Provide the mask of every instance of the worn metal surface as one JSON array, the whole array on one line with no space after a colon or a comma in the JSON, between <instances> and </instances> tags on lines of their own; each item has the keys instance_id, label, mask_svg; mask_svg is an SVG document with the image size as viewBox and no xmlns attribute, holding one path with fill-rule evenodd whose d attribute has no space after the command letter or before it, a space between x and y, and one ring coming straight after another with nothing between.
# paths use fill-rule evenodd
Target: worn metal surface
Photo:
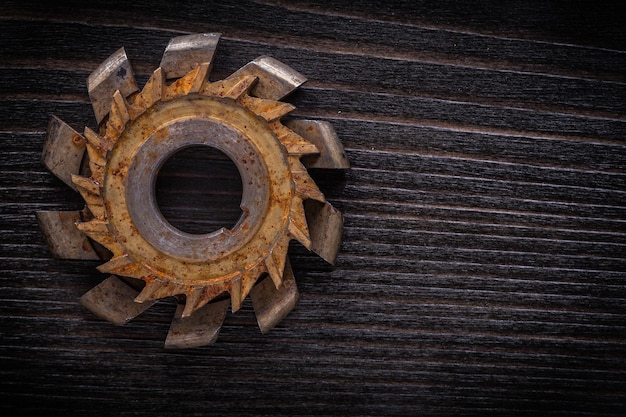
<instances>
[{"instance_id":1,"label":"worn metal surface","mask_svg":"<svg viewBox=\"0 0 626 417\"><path fill-rule=\"evenodd\" d=\"M282 284L278 289L271 279L267 278L260 282L251 290L250 295L259 327L263 333L266 333L279 323L282 319L294 309L299 299L299 293L291 267L288 260L286 260Z\"/></svg>"},{"instance_id":2,"label":"worn metal surface","mask_svg":"<svg viewBox=\"0 0 626 417\"><path fill-rule=\"evenodd\" d=\"M219 307L201 309L218 296L229 293L232 312L237 311L260 277L267 273L277 292L262 290L259 324L264 333L276 324L296 305L297 290L291 269L286 267L289 243L293 238L332 264L339 248L342 229L341 214L329 204L299 159L320 152L316 146L281 123L281 117L294 110L292 105L277 100L297 88L306 79L289 67L270 57L257 58L223 81L210 82L208 77L219 34L198 34L174 38L166 49L161 62L141 91L135 94L134 76L123 48L108 58L89 78L89 93L100 123L99 132L86 128L84 136L73 134L87 149L89 173L78 176L78 168L72 166L71 181L83 198L91 217L75 222L78 230L111 251L112 259L98 267L98 271L143 280L146 286L131 298L137 303L149 303L169 296L184 295L184 307L177 314L166 345L170 348L212 343L218 335L212 328L224 319ZM242 180L241 217L233 227L200 234L185 232L169 224L159 209L155 193L156 179L163 164L177 153L192 146L208 146L222 151L235 163ZM111 278L83 297L80 301L102 318L123 324L144 310L129 305L130 292ZM324 154L340 153L340 159L345 157L336 135L319 133L332 131L316 126L315 140L324 148ZM306 217L304 201L318 200L323 208ZM198 330L212 313L219 315L205 331ZM336 164L331 168L347 168L347 164ZM111 105L106 114L102 113L105 104Z\"/></svg>"},{"instance_id":3,"label":"worn metal surface","mask_svg":"<svg viewBox=\"0 0 626 417\"><path fill-rule=\"evenodd\" d=\"M159 66L165 74L166 79L180 78L202 63L211 63L220 38L220 33L202 33L197 34L182 36L171 39L164 52Z\"/></svg>"},{"instance_id":4,"label":"worn metal surface","mask_svg":"<svg viewBox=\"0 0 626 417\"><path fill-rule=\"evenodd\" d=\"M257 83L252 87L251 94L257 97L273 100L280 100L295 90L307 80L304 76L288 66L277 60L271 57L265 56L261 56L250 62L233 74L233 77L247 76L250 75L258 79Z\"/></svg>"},{"instance_id":5,"label":"worn metal surface","mask_svg":"<svg viewBox=\"0 0 626 417\"><path fill-rule=\"evenodd\" d=\"M75 223L83 221L80 211L39 211L34 214L36 214L37 221L50 251L56 257L62 259L71 259L96 260L100 259L92 244L88 238L76 228Z\"/></svg>"},{"instance_id":6,"label":"worn metal surface","mask_svg":"<svg viewBox=\"0 0 626 417\"><path fill-rule=\"evenodd\" d=\"M87 85L89 96L97 122L100 123L110 111L114 93L119 90L123 96L127 96L138 90L130 62L127 57L124 48L121 48L108 58L94 71L88 76Z\"/></svg>"},{"instance_id":7,"label":"worn metal surface","mask_svg":"<svg viewBox=\"0 0 626 417\"><path fill-rule=\"evenodd\" d=\"M75 186L72 180L72 174L79 174L85 151L85 139L67 124L58 118L53 116L48 124L47 137L42 153L42 161L43 165L66 184L75 190Z\"/></svg>"},{"instance_id":8,"label":"worn metal surface","mask_svg":"<svg viewBox=\"0 0 626 417\"><path fill-rule=\"evenodd\" d=\"M318 201L308 200L304 204L307 220L310 225L311 249L330 264L334 264L341 246L343 227L343 218L341 213L329 203L322 203Z\"/></svg>"},{"instance_id":9,"label":"worn metal surface","mask_svg":"<svg viewBox=\"0 0 626 417\"><path fill-rule=\"evenodd\" d=\"M111 275L80 298L80 303L97 316L114 324L119 325L125 324L143 312L157 301L138 303L134 302L135 297L140 293L121 279L115 276Z\"/></svg>"},{"instance_id":10,"label":"worn metal surface","mask_svg":"<svg viewBox=\"0 0 626 417\"><path fill-rule=\"evenodd\" d=\"M200 308L187 317L183 317L183 313L185 308L185 304L178 304L175 314L170 326L165 343L165 348L170 349L177 349L198 347L208 345L214 343L217 339L229 306L229 299L211 302Z\"/></svg>"},{"instance_id":11,"label":"worn metal surface","mask_svg":"<svg viewBox=\"0 0 626 417\"><path fill-rule=\"evenodd\" d=\"M331 124L328 122L323 121L295 119L296 120L290 120L285 123L288 127L308 141L312 143L319 149L319 153L314 155L308 155L303 158L303 162L307 168L334 169L349 169L349 162L342 144Z\"/></svg>"}]
</instances>

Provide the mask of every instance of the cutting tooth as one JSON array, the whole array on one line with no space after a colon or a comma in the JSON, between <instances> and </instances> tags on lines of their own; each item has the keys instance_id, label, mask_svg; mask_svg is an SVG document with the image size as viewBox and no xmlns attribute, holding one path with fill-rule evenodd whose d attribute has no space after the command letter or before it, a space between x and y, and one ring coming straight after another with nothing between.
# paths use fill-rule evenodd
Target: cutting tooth
<instances>
[{"instance_id":1,"label":"cutting tooth","mask_svg":"<svg viewBox=\"0 0 626 417\"><path fill-rule=\"evenodd\" d=\"M186 297L185 307L182 313L182 318L188 317L196 310L203 306L209 300L207 300L202 303L202 299L203 287L192 287L185 293Z\"/></svg>"},{"instance_id":2,"label":"cutting tooth","mask_svg":"<svg viewBox=\"0 0 626 417\"><path fill-rule=\"evenodd\" d=\"M308 228L305 229L293 221L289 222L288 230L292 237L297 240L305 247L310 250L312 244L308 230Z\"/></svg>"},{"instance_id":3,"label":"cutting tooth","mask_svg":"<svg viewBox=\"0 0 626 417\"><path fill-rule=\"evenodd\" d=\"M134 97L129 107L129 111L131 120L135 119L145 112L144 111L162 98L165 86L165 77L162 68L159 68L154 71L152 75L145 85L141 92Z\"/></svg>"},{"instance_id":4,"label":"cutting tooth","mask_svg":"<svg viewBox=\"0 0 626 417\"><path fill-rule=\"evenodd\" d=\"M191 316L184 318L183 314L185 306L179 304L177 308L168 333L165 344L165 349L174 349L191 348L209 345L216 341L220 330L228 310L229 300L225 300L214 302L197 309Z\"/></svg>"},{"instance_id":5,"label":"cutting tooth","mask_svg":"<svg viewBox=\"0 0 626 417\"><path fill-rule=\"evenodd\" d=\"M92 146L97 152L100 157L99 160L104 161L100 164L105 166L105 157L108 151L112 150L113 143L108 139L100 135L91 129L86 126L84 130L85 137L88 141L88 145L92 145Z\"/></svg>"},{"instance_id":6,"label":"cutting tooth","mask_svg":"<svg viewBox=\"0 0 626 417\"><path fill-rule=\"evenodd\" d=\"M46 138L42 153L42 163L55 175L73 189L74 185L71 180L71 175L79 173L85 150L85 139L67 124L55 116L53 116L48 125Z\"/></svg>"},{"instance_id":7,"label":"cutting tooth","mask_svg":"<svg viewBox=\"0 0 626 417\"><path fill-rule=\"evenodd\" d=\"M269 122L279 119L290 112L296 107L288 103L281 102L253 97L247 95L243 95L238 100L239 103Z\"/></svg>"},{"instance_id":8,"label":"cutting tooth","mask_svg":"<svg viewBox=\"0 0 626 417\"><path fill-rule=\"evenodd\" d=\"M159 289L166 285L166 282L160 281L155 279L150 281L146 280L146 284L142 291L137 295L134 301L138 303L142 303L154 300L160 298L154 295Z\"/></svg>"},{"instance_id":9,"label":"cutting tooth","mask_svg":"<svg viewBox=\"0 0 626 417\"><path fill-rule=\"evenodd\" d=\"M297 225L292 221L290 221L288 229L293 238L299 241L302 245L308 249L312 248L311 247L311 240L308 231L303 229Z\"/></svg>"},{"instance_id":10,"label":"cutting tooth","mask_svg":"<svg viewBox=\"0 0 626 417\"><path fill-rule=\"evenodd\" d=\"M301 196L307 198L316 200L322 202L326 202L325 198L323 194L315 184L308 174L298 174L294 173L293 177L296 183L296 192Z\"/></svg>"},{"instance_id":11,"label":"cutting tooth","mask_svg":"<svg viewBox=\"0 0 626 417\"><path fill-rule=\"evenodd\" d=\"M136 91L137 87L131 65L126 55L124 48L121 48L108 58L93 72L89 76L87 82L89 96L92 104L97 123L102 121L110 110L113 93L118 89L125 98Z\"/></svg>"},{"instance_id":12,"label":"cutting tooth","mask_svg":"<svg viewBox=\"0 0 626 417\"><path fill-rule=\"evenodd\" d=\"M210 63L202 63L195 69L190 73L193 77L190 81L189 87L186 91L186 94L191 93L196 93L200 91L202 87L208 80L209 67ZM188 78L186 77L182 77L179 81Z\"/></svg>"},{"instance_id":13,"label":"cutting tooth","mask_svg":"<svg viewBox=\"0 0 626 417\"><path fill-rule=\"evenodd\" d=\"M157 289L153 294L154 299L158 299L185 293L187 288L187 286L183 284L176 283L171 281L168 281L162 286Z\"/></svg>"},{"instance_id":14,"label":"cutting tooth","mask_svg":"<svg viewBox=\"0 0 626 417\"><path fill-rule=\"evenodd\" d=\"M308 249L311 249L311 240L310 233L308 228L306 216L302 199L294 197L290 210L289 224L288 229L293 238L297 239L300 243Z\"/></svg>"},{"instance_id":15,"label":"cutting tooth","mask_svg":"<svg viewBox=\"0 0 626 417\"><path fill-rule=\"evenodd\" d=\"M252 94L257 97L274 100L279 100L295 90L307 80L304 76L285 64L273 58L266 56L261 56L250 62L233 74L234 76L247 75L253 75L259 78L259 82L254 87Z\"/></svg>"},{"instance_id":16,"label":"cutting tooth","mask_svg":"<svg viewBox=\"0 0 626 417\"><path fill-rule=\"evenodd\" d=\"M276 287L279 288L282 284L285 263L290 239L291 241L289 234L284 236L281 236L272 249L271 253L265 258L265 262L268 272Z\"/></svg>"},{"instance_id":17,"label":"cutting tooth","mask_svg":"<svg viewBox=\"0 0 626 417\"><path fill-rule=\"evenodd\" d=\"M166 297L186 293L187 289L185 285L169 281L164 281L157 278L153 278L143 277L142 279L147 282L142 291L135 299L135 301L140 303L148 301L157 300Z\"/></svg>"},{"instance_id":18,"label":"cutting tooth","mask_svg":"<svg viewBox=\"0 0 626 417\"><path fill-rule=\"evenodd\" d=\"M126 254L112 258L112 259L108 262L97 267L100 272L107 273L112 273L124 276L140 279L148 275L150 272L140 264L131 259L127 254Z\"/></svg>"},{"instance_id":19,"label":"cutting tooth","mask_svg":"<svg viewBox=\"0 0 626 417\"><path fill-rule=\"evenodd\" d=\"M76 211L39 211L35 213L45 241L54 257L64 259L84 259L95 260L100 259L88 238L76 228L75 223L81 220L80 212Z\"/></svg>"},{"instance_id":20,"label":"cutting tooth","mask_svg":"<svg viewBox=\"0 0 626 417\"><path fill-rule=\"evenodd\" d=\"M106 213L103 203L102 205L102 200L98 197L91 194L85 193L80 187L76 187L86 202L87 207L93 216L98 219L106 219Z\"/></svg>"},{"instance_id":21,"label":"cutting tooth","mask_svg":"<svg viewBox=\"0 0 626 417\"><path fill-rule=\"evenodd\" d=\"M100 182L104 181L104 168L106 164L106 157L107 150L110 150L112 146L110 142L92 130L86 127L84 131L86 140L87 140L86 144L89 160L89 166L92 176L96 181Z\"/></svg>"},{"instance_id":22,"label":"cutting tooth","mask_svg":"<svg viewBox=\"0 0 626 417\"><path fill-rule=\"evenodd\" d=\"M189 317L183 317L184 306L178 305L175 315L173 319L166 339L165 346L166 349L176 349L191 348L209 345L216 341L228 309L229 300L223 300L205 306L197 310L194 314Z\"/></svg>"},{"instance_id":23,"label":"cutting tooth","mask_svg":"<svg viewBox=\"0 0 626 417\"><path fill-rule=\"evenodd\" d=\"M280 266L276 264L275 259L270 255L265 258L265 263L269 274L277 289L282 285L282 272Z\"/></svg>"},{"instance_id":24,"label":"cutting tooth","mask_svg":"<svg viewBox=\"0 0 626 417\"><path fill-rule=\"evenodd\" d=\"M102 220L106 220L106 213L102 199L99 194L94 193L78 184L75 182L77 190L83 198L87 204L87 207L93 216L97 219Z\"/></svg>"},{"instance_id":25,"label":"cutting tooth","mask_svg":"<svg viewBox=\"0 0 626 417\"><path fill-rule=\"evenodd\" d=\"M332 126L328 122L315 120L292 120L285 121L285 125L304 138L309 142L315 144L320 151L319 155L307 157L303 159L303 163L309 168L340 169L348 169L350 166L342 144Z\"/></svg>"},{"instance_id":26,"label":"cutting tooth","mask_svg":"<svg viewBox=\"0 0 626 417\"><path fill-rule=\"evenodd\" d=\"M322 203L312 200L307 200L304 204L312 244L310 249L316 253L329 263L334 264L340 248L342 239L343 223L343 218L340 212L329 203Z\"/></svg>"},{"instance_id":27,"label":"cutting tooth","mask_svg":"<svg viewBox=\"0 0 626 417\"><path fill-rule=\"evenodd\" d=\"M166 89L162 98L163 101L169 100L173 98L195 92L199 92L206 81L209 69L209 63L203 63L173 83Z\"/></svg>"},{"instance_id":28,"label":"cutting tooth","mask_svg":"<svg viewBox=\"0 0 626 417\"><path fill-rule=\"evenodd\" d=\"M89 161L89 170L91 171L91 175L93 179L101 183L104 181L105 171L105 166L100 164L96 161L92 160L90 156ZM88 154L90 155L92 154L91 150L94 148L87 144Z\"/></svg>"},{"instance_id":29,"label":"cutting tooth","mask_svg":"<svg viewBox=\"0 0 626 417\"><path fill-rule=\"evenodd\" d=\"M73 183L77 186L81 188L85 191L98 196L100 195L100 185L97 181L78 175L73 174L71 177Z\"/></svg>"},{"instance_id":30,"label":"cutting tooth","mask_svg":"<svg viewBox=\"0 0 626 417\"><path fill-rule=\"evenodd\" d=\"M241 77L230 77L224 80L211 83L206 83L201 90L201 94L209 96L224 97L235 99L238 99L248 92L253 86L257 82L257 78L253 76L245 76Z\"/></svg>"},{"instance_id":31,"label":"cutting tooth","mask_svg":"<svg viewBox=\"0 0 626 417\"><path fill-rule=\"evenodd\" d=\"M126 267L131 264L135 263L129 258L127 254L113 258L104 264L97 267L100 272L107 273L119 273L118 271Z\"/></svg>"},{"instance_id":32,"label":"cutting tooth","mask_svg":"<svg viewBox=\"0 0 626 417\"><path fill-rule=\"evenodd\" d=\"M197 310L201 308L220 295L227 292L227 288L223 281L218 283L196 287L192 285L185 286L180 283L179 288L176 293L184 293L186 296L186 302L183 317L187 317L193 314Z\"/></svg>"},{"instance_id":33,"label":"cutting tooth","mask_svg":"<svg viewBox=\"0 0 626 417\"><path fill-rule=\"evenodd\" d=\"M87 222L77 222L76 227L82 232L97 242L103 245L113 253L113 256L119 256L123 254L124 250L115 239L115 238L110 232L108 228L108 222L100 219L94 219Z\"/></svg>"},{"instance_id":34,"label":"cutting tooth","mask_svg":"<svg viewBox=\"0 0 626 417\"><path fill-rule=\"evenodd\" d=\"M292 270L288 260L285 265L285 270L283 278L283 284L280 289L275 288L272 282L268 279L262 281L252 289L250 296L260 329L264 334L271 329L293 310L299 298L299 294Z\"/></svg>"},{"instance_id":35,"label":"cutting tooth","mask_svg":"<svg viewBox=\"0 0 626 417\"><path fill-rule=\"evenodd\" d=\"M124 96L123 97L118 89L113 95L113 99L109 116L106 126L106 137L117 137L125 128L126 124L130 119L130 113L128 108L129 106Z\"/></svg>"},{"instance_id":36,"label":"cutting tooth","mask_svg":"<svg viewBox=\"0 0 626 417\"><path fill-rule=\"evenodd\" d=\"M118 325L123 325L140 314L151 306L155 302L140 304L133 301L137 294L137 291L114 275L112 275L101 283L82 296L80 300L81 304L99 317Z\"/></svg>"},{"instance_id":37,"label":"cutting tooth","mask_svg":"<svg viewBox=\"0 0 626 417\"><path fill-rule=\"evenodd\" d=\"M177 78L183 76L200 64L207 63L210 68L213 57L215 53L221 33L202 33L200 34L186 35L171 39L163 55L161 62L159 66L162 67L167 79Z\"/></svg>"},{"instance_id":38,"label":"cutting tooth","mask_svg":"<svg viewBox=\"0 0 626 417\"><path fill-rule=\"evenodd\" d=\"M318 154L319 152L318 148L313 144L309 142L299 135L278 121L275 121L269 124L271 129L272 129L276 136L287 150L288 154L300 156L310 154Z\"/></svg>"},{"instance_id":39,"label":"cutting tooth","mask_svg":"<svg viewBox=\"0 0 626 417\"><path fill-rule=\"evenodd\" d=\"M97 234L101 234L110 233L108 229L108 222L100 220L92 220L87 222L80 222L76 224L78 229L82 231L87 234L92 233Z\"/></svg>"},{"instance_id":40,"label":"cutting tooth","mask_svg":"<svg viewBox=\"0 0 626 417\"><path fill-rule=\"evenodd\" d=\"M313 199L322 202L326 201L324 196L308 173L308 172L297 156L293 155L289 155L288 158L296 189L296 193L305 199Z\"/></svg>"},{"instance_id":41,"label":"cutting tooth","mask_svg":"<svg viewBox=\"0 0 626 417\"><path fill-rule=\"evenodd\" d=\"M262 274L267 273L267 268L264 262L260 262L248 270L242 272L240 300L244 300L250 292Z\"/></svg>"},{"instance_id":42,"label":"cutting tooth","mask_svg":"<svg viewBox=\"0 0 626 417\"><path fill-rule=\"evenodd\" d=\"M239 310L241 306L243 299L241 298L242 286L242 282L241 275L231 280L230 296L231 298L231 310L233 313Z\"/></svg>"}]
</instances>

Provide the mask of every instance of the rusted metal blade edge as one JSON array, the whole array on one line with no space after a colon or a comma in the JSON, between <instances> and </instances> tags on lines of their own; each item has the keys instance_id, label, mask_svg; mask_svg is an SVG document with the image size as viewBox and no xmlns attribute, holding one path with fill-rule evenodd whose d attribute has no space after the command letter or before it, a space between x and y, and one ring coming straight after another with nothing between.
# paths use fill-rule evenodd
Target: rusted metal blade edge
<instances>
[{"instance_id":1,"label":"rusted metal blade edge","mask_svg":"<svg viewBox=\"0 0 626 417\"><path fill-rule=\"evenodd\" d=\"M258 81L251 91L252 95L260 98L274 100L279 100L286 96L295 90L306 81L305 77L287 65L271 57L265 56L261 56L247 64L234 73L231 77L239 77L245 75L250 75L258 77Z\"/></svg>"},{"instance_id":2,"label":"rusted metal blade edge","mask_svg":"<svg viewBox=\"0 0 626 417\"><path fill-rule=\"evenodd\" d=\"M274 282L269 277L263 280L253 287L250 293L250 296L259 327L262 333L266 333L274 327L293 310L299 299L299 293L292 269L288 259L286 260L284 271L283 280L280 289L276 288Z\"/></svg>"},{"instance_id":3,"label":"rusted metal blade edge","mask_svg":"<svg viewBox=\"0 0 626 417\"><path fill-rule=\"evenodd\" d=\"M50 251L55 258L63 259L86 260L98 260L100 258L88 238L76 228L75 223L82 221L81 216L79 211L38 211L35 214L44 239Z\"/></svg>"},{"instance_id":4,"label":"rusted metal blade edge","mask_svg":"<svg viewBox=\"0 0 626 417\"><path fill-rule=\"evenodd\" d=\"M124 49L125 48L121 48L110 56L94 71L89 76L87 82L88 91L96 119L99 124L110 111L115 91L119 90L122 96L126 97L138 90L133 71Z\"/></svg>"},{"instance_id":5,"label":"rusted metal blade edge","mask_svg":"<svg viewBox=\"0 0 626 417\"><path fill-rule=\"evenodd\" d=\"M336 209L328 202L323 203L313 200L306 200L304 204L311 240L311 250L317 254L330 264L334 264L342 243L343 219L341 212Z\"/></svg>"},{"instance_id":6,"label":"rusted metal blade edge","mask_svg":"<svg viewBox=\"0 0 626 417\"><path fill-rule=\"evenodd\" d=\"M177 37L171 39L163 54L160 65L167 79L178 78L183 76L201 64L208 63L210 72L211 65L221 34L219 33L201 33Z\"/></svg>"},{"instance_id":7,"label":"rusted metal blade edge","mask_svg":"<svg viewBox=\"0 0 626 417\"><path fill-rule=\"evenodd\" d=\"M165 343L165 349L181 349L198 347L208 345L214 343L217 339L228 309L230 303L229 299L209 303L197 310L189 317L183 318L182 316L185 306L179 303L169 330Z\"/></svg>"},{"instance_id":8,"label":"rusted metal blade edge","mask_svg":"<svg viewBox=\"0 0 626 417\"><path fill-rule=\"evenodd\" d=\"M157 301L151 301L142 303L138 303L133 300L140 293L115 275L111 275L101 283L83 295L80 299L80 304L99 317L117 325L122 325L136 317L153 305Z\"/></svg>"},{"instance_id":9,"label":"rusted metal blade edge","mask_svg":"<svg viewBox=\"0 0 626 417\"><path fill-rule=\"evenodd\" d=\"M42 164L56 176L75 191L76 187L72 181L72 175L79 174L84 154L86 147L85 142L85 138L56 116L52 116L48 125L46 140L43 147L42 158Z\"/></svg>"},{"instance_id":10,"label":"rusted metal blade edge","mask_svg":"<svg viewBox=\"0 0 626 417\"><path fill-rule=\"evenodd\" d=\"M307 155L302 160L303 164L308 168L335 169L348 169L350 165L341 142L338 137L331 124L325 121L309 120L289 120L284 122L285 125L299 135L316 146L320 153L317 155Z\"/></svg>"}]
</instances>

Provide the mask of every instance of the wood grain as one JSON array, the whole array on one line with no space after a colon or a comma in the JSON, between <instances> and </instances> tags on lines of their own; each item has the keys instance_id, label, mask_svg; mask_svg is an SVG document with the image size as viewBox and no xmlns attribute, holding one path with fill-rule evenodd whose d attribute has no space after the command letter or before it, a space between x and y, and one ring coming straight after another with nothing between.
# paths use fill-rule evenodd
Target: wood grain
<instances>
[{"instance_id":1,"label":"wood grain","mask_svg":"<svg viewBox=\"0 0 626 417\"><path fill-rule=\"evenodd\" d=\"M621 416L626 408L626 51L620 13L591 1L507 2L346 1L134 2L116 1L46 6L38 2L6 1L0 8L0 339L0 408L15 415L199 415L404 416L410 415ZM318 169L312 174L327 197L345 216L344 242L336 266L330 266L294 242L289 253L302 298L296 308L279 326L264 336L258 330L249 299L237 314L229 314L215 346L179 351L164 351L163 344L176 305L165 299L122 328L100 321L79 305L76 299L105 278L94 269L98 262L53 260L42 239L33 213L38 210L77 210L83 206L80 197L43 168L40 161L47 123L53 113L78 130L96 125L86 91L86 77L102 60L124 45L141 85L156 66L169 39L182 33L223 32L211 78L220 80L259 55L271 55L306 75L310 80L287 100L298 107L289 117L330 121L339 134L352 166L344 175ZM214 203L232 203L240 193L235 172L218 156L193 154L180 161L163 179L164 204L180 224L210 227L232 220L238 210L218 211ZM204 178L208 188L194 187L189 178ZM212 193L212 208L194 195ZM216 167L208 173L203 170L207 160Z\"/></svg>"}]
</instances>

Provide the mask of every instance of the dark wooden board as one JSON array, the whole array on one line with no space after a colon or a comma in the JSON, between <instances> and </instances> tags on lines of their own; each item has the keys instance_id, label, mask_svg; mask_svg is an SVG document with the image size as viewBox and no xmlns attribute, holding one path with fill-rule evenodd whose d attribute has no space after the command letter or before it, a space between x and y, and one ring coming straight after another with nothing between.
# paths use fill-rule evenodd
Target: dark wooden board
<instances>
[{"instance_id":1,"label":"dark wooden board","mask_svg":"<svg viewBox=\"0 0 626 417\"><path fill-rule=\"evenodd\" d=\"M489 415L622 416L626 411L626 54L622 16L614 4L585 1L522 2L518 1L266 1L230 2L63 2L53 7L41 2L6 1L0 9L0 409L13 415L196 415L409 416ZM346 173L311 172L326 196L345 216L344 242L336 266L330 266L294 242L289 253L302 298L294 311L270 333L261 335L249 300L236 315L229 312L216 345L181 351L165 351L163 344L176 303L166 299L121 328L99 320L79 305L76 299L106 277L95 270L99 262L54 260L44 243L33 213L38 210L78 210L83 200L41 166L41 152L49 117L56 115L78 130L96 126L86 90L86 78L102 60L124 45L140 84L146 81L171 37L192 32L223 32L211 78L222 79L258 55L273 55L307 76L309 81L287 100L298 107L289 117L331 121L339 135L352 165ZM180 224L213 226L236 218L237 175L222 156L192 154L163 177L164 202ZM195 195L215 192L212 208ZM195 188L189 179L210 181L208 188ZM214 168L205 174L207 160Z\"/></svg>"}]
</instances>

